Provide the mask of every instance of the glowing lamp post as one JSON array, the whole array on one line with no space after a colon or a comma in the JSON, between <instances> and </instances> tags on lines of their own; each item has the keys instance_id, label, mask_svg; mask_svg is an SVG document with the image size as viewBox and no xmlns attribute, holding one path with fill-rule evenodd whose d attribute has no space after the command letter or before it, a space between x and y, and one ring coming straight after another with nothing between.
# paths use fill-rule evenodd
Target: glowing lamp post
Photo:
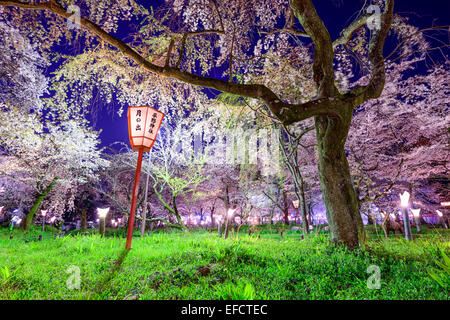
<instances>
[{"instance_id":1,"label":"glowing lamp post","mask_svg":"<svg viewBox=\"0 0 450 320\"><path fill-rule=\"evenodd\" d=\"M111 208L97 208L97 213L100 221L99 228L99 232L102 238L104 236L105 232L105 223L106 217L110 209Z\"/></svg>"},{"instance_id":2,"label":"glowing lamp post","mask_svg":"<svg viewBox=\"0 0 450 320\"><path fill-rule=\"evenodd\" d=\"M219 237L222 237L221 229L222 217L220 216L218 216L216 220L218 224L218 231Z\"/></svg>"},{"instance_id":3,"label":"glowing lamp post","mask_svg":"<svg viewBox=\"0 0 450 320\"><path fill-rule=\"evenodd\" d=\"M444 216L442 212L438 210L436 210L436 212L438 215L440 219L441 224L447 229L448 229L448 227L444 218Z\"/></svg>"},{"instance_id":4,"label":"glowing lamp post","mask_svg":"<svg viewBox=\"0 0 450 320\"><path fill-rule=\"evenodd\" d=\"M418 209L411 209L413 215L417 230L418 233L421 233L420 217L420 213L421 209L420 208Z\"/></svg>"},{"instance_id":5,"label":"glowing lamp post","mask_svg":"<svg viewBox=\"0 0 450 320\"><path fill-rule=\"evenodd\" d=\"M298 200L293 200L292 202L294 207L296 209L297 215L297 219L299 216L299 209L300 201ZM298 224L300 223L298 220Z\"/></svg>"},{"instance_id":6,"label":"glowing lamp post","mask_svg":"<svg viewBox=\"0 0 450 320\"><path fill-rule=\"evenodd\" d=\"M148 106L139 106L137 107L128 107L128 124L129 138L131 146L134 151L138 151L138 156L135 179L130 212L128 223L128 232L126 244L126 249L130 251L134 225L137 197L143 154L143 152L149 152L151 149L156 139L164 114L157 110ZM143 215L143 223L145 223L145 218Z\"/></svg>"},{"instance_id":7,"label":"glowing lamp post","mask_svg":"<svg viewBox=\"0 0 450 320\"><path fill-rule=\"evenodd\" d=\"M236 209L230 209L232 208L228 209L226 217L225 232L225 239L227 239L229 232L229 223L230 219L234 213Z\"/></svg>"},{"instance_id":8,"label":"glowing lamp post","mask_svg":"<svg viewBox=\"0 0 450 320\"><path fill-rule=\"evenodd\" d=\"M42 220L43 220L42 223L42 234L44 233L45 225L45 218L47 214L47 211L49 210L41 210Z\"/></svg>"},{"instance_id":9,"label":"glowing lamp post","mask_svg":"<svg viewBox=\"0 0 450 320\"><path fill-rule=\"evenodd\" d=\"M411 231L409 217L408 213L408 209L410 194L406 191L402 194L400 194L400 199L402 210L404 227L405 237L408 240L412 240L412 236Z\"/></svg>"}]
</instances>

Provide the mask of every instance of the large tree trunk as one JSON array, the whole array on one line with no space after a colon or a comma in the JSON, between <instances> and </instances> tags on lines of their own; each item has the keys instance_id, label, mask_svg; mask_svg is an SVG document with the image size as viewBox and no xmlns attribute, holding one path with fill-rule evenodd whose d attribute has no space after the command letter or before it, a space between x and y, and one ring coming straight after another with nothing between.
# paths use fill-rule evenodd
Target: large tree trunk
<instances>
[{"instance_id":1,"label":"large tree trunk","mask_svg":"<svg viewBox=\"0 0 450 320\"><path fill-rule=\"evenodd\" d=\"M322 195L326 208L326 214L331 233L332 241L346 245L350 248L354 248L359 246L359 242L365 240L363 222L358 207L358 200L352 184L348 162L345 154L344 147L351 120L353 107L342 105L343 110L340 118L335 117L321 116L315 117L315 123L318 141L319 159L319 178L322 191Z\"/></svg>"},{"instance_id":2,"label":"large tree trunk","mask_svg":"<svg viewBox=\"0 0 450 320\"><path fill-rule=\"evenodd\" d=\"M32 222L36 212L37 212L42 202L49 193L51 192L55 185L58 178L56 176L52 181L42 193L38 195L34 204L27 215L26 218L22 220L21 228L24 230L28 230L30 225Z\"/></svg>"}]
</instances>

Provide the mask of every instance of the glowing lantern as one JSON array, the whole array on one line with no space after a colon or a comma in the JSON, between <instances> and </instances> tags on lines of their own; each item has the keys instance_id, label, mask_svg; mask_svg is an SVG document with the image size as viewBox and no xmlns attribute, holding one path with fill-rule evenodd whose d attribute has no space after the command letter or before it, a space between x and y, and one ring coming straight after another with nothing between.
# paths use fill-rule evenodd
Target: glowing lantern
<instances>
[{"instance_id":1,"label":"glowing lantern","mask_svg":"<svg viewBox=\"0 0 450 320\"><path fill-rule=\"evenodd\" d=\"M42 225L42 234L41 239L43 236L43 234L45 230L45 218L48 210L41 210L41 214L43 218Z\"/></svg>"},{"instance_id":2,"label":"glowing lantern","mask_svg":"<svg viewBox=\"0 0 450 320\"><path fill-rule=\"evenodd\" d=\"M136 107L128 107L128 124L129 138L132 149L139 152L138 157L131 206L128 222L128 231L126 243L126 249L130 251L133 233L137 198L140 176L143 154L143 152L149 152L151 149L156 139L164 114L161 112L149 106L140 106Z\"/></svg>"},{"instance_id":3,"label":"glowing lantern","mask_svg":"<svg viewBox=\"0 0 450 320\"><path fill-rule=\"evenodd\" d=\"M110 208L97 208L97 212L100 219L102 219L106 218L107 213L109 212Z\"/></svg>"},{"instance_id":4,"label":"glowing lantern","mask_svg":"<svg viewBox=\"0 0 450 320\"><path fill-rule=\"evenodd\" d=\"M409 200L410 196L409 192L405 191L402 195L401 193L400 196L401 206L405 208L408 207Z\"/></svg>"},{"instance_id":5,"label":"glowing lantern","mask_svg":"<svg viewBox=\"0 0 450 320\"><path fill-rule=\"evenodd\" d=\"M420 214L421 209L420 208L418 209L411 209L412 213L413 213L414 217L419 217L420 215Z\"/></svg>"},{"instance_id":6,"label":"glowing lantern","mask_svg":"<svg viewBox=\"0 0 450 320\"><path fill-rule=\"evenodd\" d=\"M299 207L300 201L298 200L293 200L292 202L295 209L298 209Z\"/></svg>"},{"instance_id":7,"label":"glowing lantern","mask_svg":"<svg viewBox=\"0 0 450 320\"><path fill-rule=\"evenodd\" d=\"M107 208L97 208L97 213L100 219L99 232L102 238L104 236L105 232L105 219L110 209L109 207Z\"/></svg>"},{"instance_id":8,"label":"glowing lantern","mask_svg":"<svg viewBox=\"0 0 450 320\"><path fill-rule=\"evenodd\" d=\"M445 218L442 217L444 216L442 212L438 210L436 210L437 213L440 219L442 225L447 229L448 229L447 223Z\"/></svg>"},{"instance_id":9,"label":"glowing lantern","mask_svg":"<svg viewBox=\"0 0 450 320\"><path fill-rule=\"evenodd\" d=\"M417 232L420 233L421 233L420 217L420 213L421 209L419 208L417 209L411 209L412 212L414 217L414 221L416 225Z\"/></svg>"},{"instance_id":10,"label":"glowing lantern","mask_svg":"<svg viewBox=\"0 0 450 320\"><path fill-rule=\"evenodd\" d=\"M402 209L403 217L404 229L405 237L408 241L412 240L412 234L410 226L409 217L407 209L409 203L410 193L406 191L402 194L400 194L400 200Z\"/></svg>"},{"instance_id":11,"label":"glowing lantern","mask_svg":"<svg viewBox=\"0 0 450 320\"><path fill-rule=\"evenodd\" d=\"M3 208L5 207L3 206L1 206L0 209L0 216L1 216Z\"/></svg>"},{"instance_id":12,"label":"glowing lantern","mask_svg":"<svg viewBox=\"0 0 450 320\"><path fill-rule=\"evenodd\" d=\"M163 113L149 106L141 106L137 107L128 107L128 120L129 138L131 146L134 151L138 151L142 148L144 152L149 152L154 143L164 115Z\"/></svg>"}]
</instances>

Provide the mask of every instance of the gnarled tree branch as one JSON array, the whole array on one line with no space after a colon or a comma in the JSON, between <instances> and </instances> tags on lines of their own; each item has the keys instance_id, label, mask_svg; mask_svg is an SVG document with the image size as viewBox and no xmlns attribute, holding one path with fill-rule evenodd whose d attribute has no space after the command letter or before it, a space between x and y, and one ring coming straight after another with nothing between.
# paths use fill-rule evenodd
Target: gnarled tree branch
<instances>
[{"instance_id":1,"label":"gnarled tree branch","mask_svg":"<svg viewBox=\"0 0 450 320\"><path fill-rule=\"evenodd\" d=\"M152 63L123 41L108 33L87 18L80 17L80 25L93 34L97 36L103 41L117 48L120 52L133 61L147 70L158 75L179 80L191 84L201 86L251 98L260 99L264 101L275 115L285 124L289 124L309 118L318 115L339 115L335 108L331 107L328 100L318 99L302 104L291 104L281 101L276 94L264 85L256 84L245 84L235 83L209 77L201 76L181 70L177 67L166 66L162 67ZM54 0L48 2L36 3L26 3L15 0L0 0L0 5L5 6L11 6L28 9L48 10L64 18L69 18L73 15ZM325 46L332 53L331 40L319 41L315 38L320 45L323 42L330 44ZM328 54L325 60L320 53L319 61L328 68L328 64L323 62L328 60ZM306 2L315 10L310 0L296 0L292 2ZM322 26L320 35L325 34L329 36L322 22ZM308 14L307 22L309 22L308 26L317 20L310 19ZM333 76L329 71L327 71L328 76ZM330 66L332 72L332 57ZM306 12L310 14L310 7ZM322 51L319 47L316 51ZM316 14L312 16L318 18Z\"/></svg>"}]
</instances>

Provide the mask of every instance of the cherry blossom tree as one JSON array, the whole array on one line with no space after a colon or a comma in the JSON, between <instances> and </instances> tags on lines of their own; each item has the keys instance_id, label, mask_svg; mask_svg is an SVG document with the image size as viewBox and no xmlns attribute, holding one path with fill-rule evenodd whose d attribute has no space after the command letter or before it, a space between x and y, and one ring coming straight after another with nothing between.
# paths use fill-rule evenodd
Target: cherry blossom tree
<instances>
[{"instance_id":1,"label":"cherry blossom tree","mask_svg":"<svg viewBox=\"0 0 450 320\"><path fill-rule=\"evenodd\" d=\"M109 165L107 161L101 158L101 151L98 147L99 142L98 133L89 128L86 122L82 123L79 119L60 122L44 121L39 113L29 113L16 106L4 107L0 111L0 122L4 125L0 126L0 144L5 151L6 155L0 165L0 173L15 181L32 186L36 195L34 203L22 225L24 229L28 228L41 204L48 195L58 186L58 194L51 196L54 200L49 208L54 209L54 213L60 216L68 203L70 209L73 204L73 195L76 190L76 185L86 183L88 177L95 177L96 171L100 168Z\"/></svg>"},{"instance_id":2,"label":"cherry blossom tree","mask_svg":"<svg viewBox=\"0 0 450 320\"><path fill-rule=\"evenodd\" d=\"M32 109L37 110L42 109L43 104L40 98L47 92L48 80L43 73L43 68L47 66L48 62L44 59L30 42L27 37L22 36L19 30L12 27L3 22L0 22L0 103L7 105L20 105L25 112Z\"/></svg>"},{"instance_id":3,"label":"cherry blossom tree","mask_svg":"<svg viewBox=\"0 0 450 320\"><path fill-rule=\"evenodd\" d=\"M415 189L413 185L428 187L430 179L444 178L448 171L449 141L447 124L449 120L448 110L450 101L448 97L449 69L448 62L434 66L424 74L406 75L412 68L416 68L417 60L424 60L423 55L421 58L407 61L397 64L391 65L387 73L389 81L380 98L371 101L361 106L353 120L351 132L346 146L349 152L352 170L360 196L361 202L383 202L385 207L390 206L388 193L394 190L399 191L401 185L405 185L412 195ZM413 201L419 205L426 201L426 206L437 209L440 202L432 192L428 192Z\"/></svg>"}]
</instances>

